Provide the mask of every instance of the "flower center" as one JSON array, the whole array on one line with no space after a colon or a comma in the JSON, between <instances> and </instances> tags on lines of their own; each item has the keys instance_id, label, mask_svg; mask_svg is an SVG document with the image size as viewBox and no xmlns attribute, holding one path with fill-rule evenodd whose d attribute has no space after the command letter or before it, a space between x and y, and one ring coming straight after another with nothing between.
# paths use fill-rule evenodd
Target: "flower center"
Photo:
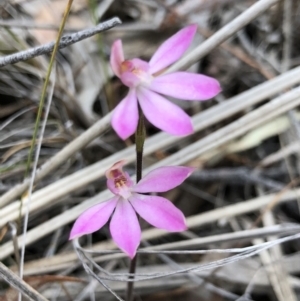
<instances>
[{"instance_id":1,"label":"flower center","mask_svg":"<svg viewBox=\"0 0 300 301\"><path fill-rule=\"evenodd\" d=\"M131 192L130 185L128 185L128 182L126 176L122 175L121 175L114 179L114 186L116 190L118 195L122 196L125 199L127 199L131 196Z\"/></svg>"},{"instance_id":2,"label":"flower center","mask_svg":"<svg viewBox=\"0 0 300 301\"><path fill-rule=\"evenodd\" d=\"M125 163L124 159L114 164L111 168L106 171L107 183L108 188L116 195L123 197L124 199L128 199L131 195L131 189L133 185L132 181L128 174L122 170L122 167Z\"/></svg>"},{"instance_id":3,"label":"flower center","mask_svg":"<svg viewBox=\"0 0 300 301\"><path fill-rule=\"evenodd\" d=\"M127 180L125 176L121 175L121 176L115 179L114 178L114 183L116 188L119 189L122 187L126 187L125 186L127 187L126 182L127 184Z\"/></svg>"},{"instance_id":4,"label":"flower center","mask_svg":"<svg viewBox=\"0 0 300 301\"><path fill-rule=\"evenodd\" d=\"M122 62L121 65L121 71L122 73L127 72L133 72L135 70L135 66L134 65L131 61L127 60L126 60Z\"/></svg>"},{"instance_id":5,"label":"flower center","mask_svg":"<svg viewBox=\"0 0 300 301\"><path fill-rule=\"evenodd\" d=\"M140 85L147 87L151 82L153 78L149 71L149 64L145 61L138 59L133 59L131 60L126 60L122 62L120 66L121 72L121 80L125 85L129 87L134 88Z\"/></svg>"}]
</instances>

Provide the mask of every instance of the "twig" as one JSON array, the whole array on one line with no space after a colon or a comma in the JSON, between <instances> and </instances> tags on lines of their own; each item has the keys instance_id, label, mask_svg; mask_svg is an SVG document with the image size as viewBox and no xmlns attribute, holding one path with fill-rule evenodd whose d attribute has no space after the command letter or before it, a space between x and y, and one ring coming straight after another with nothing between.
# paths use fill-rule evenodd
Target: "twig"
<instances>
[{"instance_id":1,"label":"twig","mask_svg":"<svg viewBox=\"0 0 300 301\"><path fill-rule=\"evenodd\" d=\"M113 18L97 25L97 26L87 29L68 35L63 36L59 45L59 49L61 49L78 42L84 39L91 37L96 34L107 30L121 23L120 19L116 17ZM50 43L23 51L10 55L0 58L0 67L2 67L10 64L14 64L21 61L25 61L34 57L49 53L54 49L55 42L50 42Z\"/></svg>"},{"instance_id":2,"label":"twig","mask_svg":"<svg viewBox=\"0 0 300 301\"><path fill-rule=\"evenodd\" d=\"M267 156L263 159L261 161L258 165L260 167L266 167L279 161L295 153L298 153L300 148L300 141L295 141L288 145L271 154Z\"/></svg>"},{"instance_id":3,"label":"twig","mask_svg":"<svg viewBox=\"0 0 300 301\"><path fill-rule=\"evenodd\" d=\"M283 13L283 27L282 27L284 39L283 48L283 55L281 67L281 72L283 73L290 69L291 60L292 42L292 23L293 1L291 0L284 0Z\"/></svg>"},{"instance_id":4,"label":"twig","mask_svg":"<svg viewBox=\"0 0 300 301\"><path fill-rule=\"evenodd\" d=\"M251 170L245 167L239 168L220 168L209 170L198 170L193 173L190 177L191 180L196 179L199 184L199 181L207 182L221 181L240 184L245 184L245 182L260 184L272 189L281 190L284 186L284 184L268 178L267 175L262 175L260 171L256 170Z\"/></svg>"},{"instance_id":5,"label":"twig","mask_svg":"<svg viewBox=\"0 0 300 301\"><path fill-rule=\"evenodd\" d=\"M40 294L25 282L16 275L1 262L0 263L0 277L4 279L9 284L14 287L25 296L35 301L48 301L47 299Z\"/></svg>"}]
</instances>

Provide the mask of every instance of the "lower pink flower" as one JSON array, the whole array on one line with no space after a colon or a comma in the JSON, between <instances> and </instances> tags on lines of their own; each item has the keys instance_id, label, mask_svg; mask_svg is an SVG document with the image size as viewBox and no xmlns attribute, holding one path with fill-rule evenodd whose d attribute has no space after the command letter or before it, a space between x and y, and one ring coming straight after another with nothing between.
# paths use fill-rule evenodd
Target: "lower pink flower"
<instances>
[{"instance_id":1,"label":"lower pink flower","mask_svg":"<svg viewBox=\"0 0 300 301\"><path fill-rule=\"evenodd\" d=\"M168 200L159 196L153 196L141 194L141 193L160 192L165 192L181 184L194 170L194 168L179 166L171 166L158 168L152 171L136 184L133 183L127 172L122 171L122 167L125 161L120 161L115 164L106 172L107 180L107 186L115 196L107 201L94 206L85 211L76 221L71 231L70 238L71 239L97 231L106 224L111 216L110 231L113 239L120 249L124 251L132 259L135 255L141 239L141 231L138 219L136 213L137 213L152 226L172 232L178 232L186 230L186 225L185 218L182 212L178 209Z\"/></svg>"}]
</instances>

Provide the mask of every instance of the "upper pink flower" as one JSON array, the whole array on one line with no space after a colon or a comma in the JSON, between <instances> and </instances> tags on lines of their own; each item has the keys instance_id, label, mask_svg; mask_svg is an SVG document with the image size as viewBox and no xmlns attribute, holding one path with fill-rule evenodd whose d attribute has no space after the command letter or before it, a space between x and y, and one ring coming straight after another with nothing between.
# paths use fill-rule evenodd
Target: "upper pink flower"
<instances>
[{"instance_id":1,"label":"upper pink flower","mask_svg":"<svg viewBox=\"0 0 300 301\"><path fill-rule=\"evenodd\" d=\"M158 168L152 171L136 184L134 185L127 172L123 172L122 167L125 161L119 161L110 168L106 173L108 187L115 196L107 201L94 206L90 208L80 215L73 226L70 235L70 239L94 232L100 229L109 219L111 215L110 230L113 239L120 249L127 253L132 259L135 255L141 238L141 231L136 212L151 225L172 232L177 232L186 230L185 218L182 212L178 209L168 200L159 196L144 195L139 193L160 192L165 192L181 184L194 170L194 168L179 166L176 167L172 166Z\"/></svg>"},{"instance_id":2,"label":"upper pink flower","mask_svg":"<svg viewBox=\"0 0 300 301\"><path fill-rule=\"evenodd\" d=\"M119 77L123 84L129 87L129 91L127 95L114 110L112 118L112 126L119 136L124 140L134 133L137 127L138 119L138 102L144 114L149 121L158 128L173 135L187 135L193 133L193 128L190 117L180 108L169 101L159 94L162 94L184 100L207 100L217 95L221 89L218 81L213 78L203 75L184 72L176 72L164 75L159 75L163 70L181 57L190 45L197 29L197 25L191 25L182 29L163 43L154 54L149 62L136 58L129 60L125 60L121 40L115 41L112 46L110 62L112 68L115 74Z\"/></svg>"}]
</instances>

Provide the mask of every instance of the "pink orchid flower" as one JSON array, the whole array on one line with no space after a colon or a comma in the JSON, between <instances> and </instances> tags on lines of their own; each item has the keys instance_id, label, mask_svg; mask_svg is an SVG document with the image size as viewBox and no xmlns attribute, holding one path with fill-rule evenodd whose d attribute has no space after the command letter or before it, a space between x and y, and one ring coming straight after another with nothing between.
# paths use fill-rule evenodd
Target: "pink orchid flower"
<instances>
[{"instance_id":1,"label":"pink orchid flower","mask_svg":"<svg viewBox=\"0 0 300 301\"><path fill-rule=\"evenodd\" d=\"M180 108L167 100L161 94L184 100L207 100L217 95L221 89L218 81L213 78L204 75L185 72L176 72L163 75L159 75L165 68L169 66L181 57L190 45L197 29L197 25L191 25L182 29L163 43L154 54L149 62L136 58L129 60L125 60L121 40L116 40L112 46L110 62L113 72L119 77L123 84L129 87L129 91L127 95L114 110L112 118L112 126L118 135L124 140L134 133L137 127L138 119L138 103L147 119L156 127L170 134L181 136L187 135L193 133L193 128L190 117Z\"/></svg>"},{"instance_id":2,"label":"pink orchid flower","mask_svg":"<svg viewBox=\"0 0 300 301\"><path fill-rule=\"evenodd\" d=\"M132 258L134 257L141 239L141 230L136 213L137 213L152 226L172 232L177 232L186 230L185 218L182 212L178 209L168 200L162 197L158 196L145 195L140 193L159 192L165 192L181 184L194 170L194 168L179 166L171 166L158 168L152 171L136 184L134 185L127 172L122 171L125 161L120 161L115 164L106 172L107 182L107 186L115 196L107 201L94 206L90 208L80 215L73 226L70 235L70 239L94 232L98 230L105 225L111 216L110 227L112 238L117 245L122 250Z\"/></svg>"}]
</instances>

